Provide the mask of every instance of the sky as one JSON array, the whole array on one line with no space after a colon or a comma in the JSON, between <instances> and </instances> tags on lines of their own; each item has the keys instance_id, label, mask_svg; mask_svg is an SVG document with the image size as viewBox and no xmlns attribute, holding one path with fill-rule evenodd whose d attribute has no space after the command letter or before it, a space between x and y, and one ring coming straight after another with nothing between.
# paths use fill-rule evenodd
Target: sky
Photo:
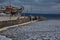
<instances>
[{"instance_id":1,"label":"sky","mask_svg":"<svg viewBox=\"0 0 60 40\"><path fill-rule=\"evenodd\" d=\"M60 0L0 0L0 5L10 5L10 3L11 1L11 5L18 7L23 6L24 6L24 11L22 12L27 13L54 13L55 14L60 13Z\"/></svg>"}]
</instances>

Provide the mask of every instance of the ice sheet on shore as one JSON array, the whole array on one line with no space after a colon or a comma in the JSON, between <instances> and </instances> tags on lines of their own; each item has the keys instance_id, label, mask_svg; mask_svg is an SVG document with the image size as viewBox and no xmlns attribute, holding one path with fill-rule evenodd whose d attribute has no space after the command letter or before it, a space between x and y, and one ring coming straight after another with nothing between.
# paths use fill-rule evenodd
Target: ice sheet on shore
<instances>
[{"instance_id":1,"label":"ice sheet on shore","mask_svg":"<svg viewBox=\"0 0 60 40\"><path fill-rule=\"evenodd\" d=\"M1 33L0 34L5 35L8 37L9 37L15 40L60 40L60 20L45 20L47 21L42 21L34 23L29 24L25 26L12 28Z\"/></svg>"},{"instance_id":2,"label":"ice sheet on shore","mask_svg":"<svg viewBox=\"0 0 60 40\"><path fill-rule=\"evenodd\" d=\"M0 21L6 21L11 20L15 20L19 17L17 16L14 17L13 15L12 17L8 16L2 16L4 17L0 17ZM25 17L21 16L20 19Z\"/></svg>"},{"instance_id":3,"label":"ice sheet on shore","mask_svg":"<svg viewBox=\"0 0 60 40\"><path fill-rule=\"evenodd\" d=\"M34 23L24 27L23 28L22 30L27 31L54 31L60 28L60 20L50 20L46 21L42 21ZM29 26L29 27L28 28L28 26Z\"/></svg>"},{"instance_id":4,"label":"ice sheet on shore","mask_svg":"<svg viewBox=\"0 0 60 40\"><path fill-rule=\"evenodd\" d=\"M6 36L1 36L0 34L0 40L13 40L9 38L4 37Z\"/></svg>"},{"instance_id":5,"label":"ice sheet on shore","mask_svg":"<svg viewBox=\"0 0 60 40\"><path fill-rule=\"evenodd\" d=\"M0 21L5 21L12 20L16 20L18 18L16 17L11 17L7 16L9 17L0 17Z\"/></svg>"}]
</instances>

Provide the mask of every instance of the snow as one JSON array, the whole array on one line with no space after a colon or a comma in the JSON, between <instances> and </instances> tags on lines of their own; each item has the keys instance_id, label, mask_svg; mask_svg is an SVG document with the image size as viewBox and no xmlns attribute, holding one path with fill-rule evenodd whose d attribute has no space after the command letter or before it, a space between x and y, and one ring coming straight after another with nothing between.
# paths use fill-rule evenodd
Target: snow
<instances>
[{"instance_id":1,"label":"snow","mask_svg":"<svg viewBox=\"0 0 60 40\"><path fill-rule=\"evenodd\" d=\"M58 27L59 29L60 24L60 20L49 20L47 21L43 21L37 22L33 24L27 26L22 29L22 30L27 31L55 31ZM29 27L28 28L28 26L29 26Z\"/></svg>"},{"instance_id":2,"label":"snow","mask_svg":"<svg viewBox=\"0 0 60 40\"><path fill-rule=\"evenodd\" d=\"M6 36L1 36L0 34L0 40L13 40L9 38L4 37Z\"/></svg>"},{"instance_id":3,"label":"snow","mask_svg":"<svg viewBox=\"0 0 60 40\"><path fill-rule=\"evenodd\" d=\"M5 21L12 20L16 20L18 18L16 17L10 17L12 18L8 17L0 17L0 21Z\"/></svg>"},{"instance_id":4,"label":"snow","mask_svg":"<svg viewBox=\"0 0 60 40\"><path fill-rule=\"evenodd\" d=\"M15 20L19 17L18 16L16 17L12 16L14 17L6 16L2 16L4 17L0 17L0 21L6 21L11 20ZM20 19L23 18L25 17L20 17Z\"/></svg>"},{"instance_id":5,"label":"snow","mask_svg":"<svg viewBox=\"0 0 60 40\"><path fill-rule=\"evenodd\" d=\"M2 35L4 35L14 40L60 40L60 20L46 20L44 21L40 21L36 22L23 26L12 28L0 33Z\"/></svg>"},{"instance_id":6,"label":"snow","mask_svg":"<svg viewBox=\"0 0 60 40\"><path fill-rule=\"evenodd\" d=\"M7 15L4 13L0 13L0 15Z\"/></svg>"}]
</instances>

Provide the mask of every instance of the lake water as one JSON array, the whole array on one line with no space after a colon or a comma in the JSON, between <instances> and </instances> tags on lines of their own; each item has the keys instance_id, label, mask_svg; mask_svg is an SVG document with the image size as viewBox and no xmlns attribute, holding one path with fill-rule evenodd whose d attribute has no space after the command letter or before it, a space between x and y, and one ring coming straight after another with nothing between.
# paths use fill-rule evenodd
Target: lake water
<instances>
[{"instance_id":1,"label":"lake water","mask_svg":"<svg viewBox=\"0 0 60 40\"><path fill-rule=\"evenodd\" d=\"M49 19L60 19L60 14L41 14L35 13L37 14L31 13L22 13L22 15L28 16L32 15L30 16L43 16Z\"/></svg>"}]
</instances>

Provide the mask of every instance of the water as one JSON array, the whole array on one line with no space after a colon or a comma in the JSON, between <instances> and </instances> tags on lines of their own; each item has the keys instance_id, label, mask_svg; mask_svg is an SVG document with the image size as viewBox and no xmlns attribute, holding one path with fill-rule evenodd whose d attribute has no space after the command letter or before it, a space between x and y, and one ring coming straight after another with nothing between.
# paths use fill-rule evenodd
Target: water
<instances>
[{"instance_id":1,"label":"water","mask_svg":"<svg viewBox=\"0 0 60 40\"><path fill-rule=\"evenodd\" d=\"M32 13L22 13L22 15L28 16L32 15L33 16L43 16L49 19L60 19L60 14L40 14L34 13L36 14Z\"/></svg>"}]
</instances>

